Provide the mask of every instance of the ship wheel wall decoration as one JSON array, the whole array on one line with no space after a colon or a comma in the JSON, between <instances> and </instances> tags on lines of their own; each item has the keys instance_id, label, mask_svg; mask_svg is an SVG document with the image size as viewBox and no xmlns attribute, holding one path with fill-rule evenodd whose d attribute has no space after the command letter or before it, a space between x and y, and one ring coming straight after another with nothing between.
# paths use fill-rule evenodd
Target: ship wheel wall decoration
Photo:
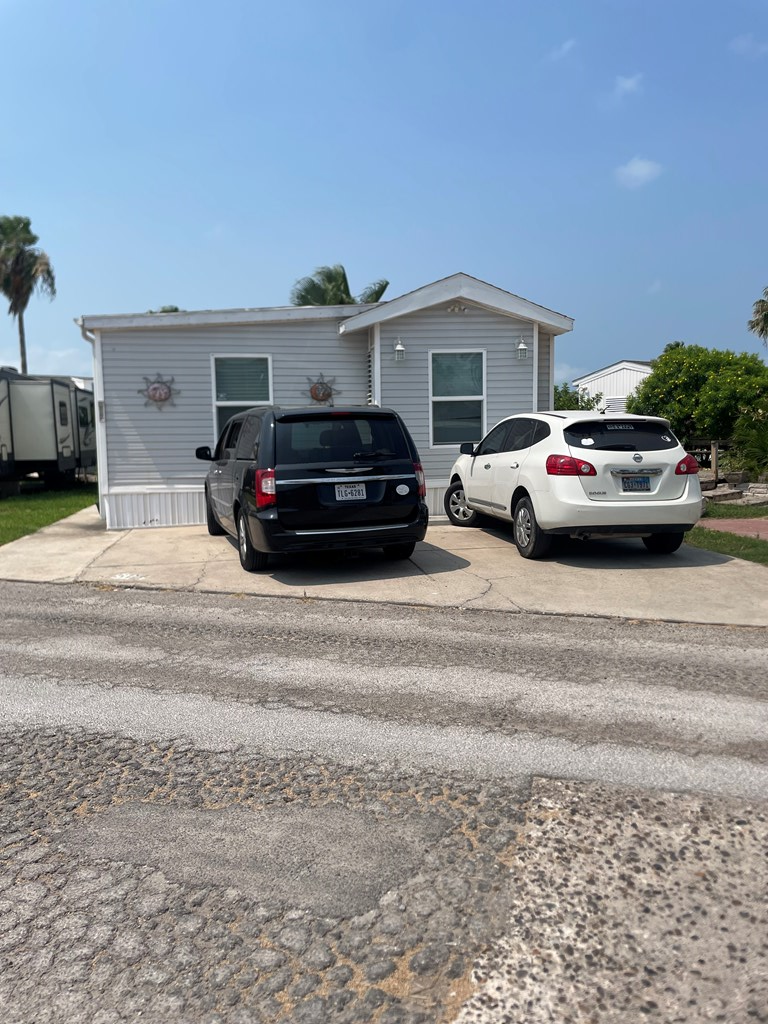
<instances>
[{"instance_id":1,"label":"ship wheel wall decoration","mask_svg":"<svg viewBox=\"0 0 768 1024\"><path fill-rule=\"evenodd\" d=\"M334 396L342 393L334 387L335 383L335 378L326 379L321 372L317 378L306 377L309 387L307 391L302 392L303 395L307 396L313 401L319 404L323 404L333 406L333 402Z\"/></svg>"},{"instance_id":2,"label":"ship wheel wall decoration","mask_svg":"<svg viewBox=\"0 0 768 1024\"><path fill-rule=\"evenodd\" d=\"M155 405L161 412L165 405L174 406L173 396L181 392L173 386L175 380L173 376L166 379L159 372L154 379L144 376L145 385L144 389L138 389L137 393L145 397L145 406Z\"/></svg>"}]
</instances>

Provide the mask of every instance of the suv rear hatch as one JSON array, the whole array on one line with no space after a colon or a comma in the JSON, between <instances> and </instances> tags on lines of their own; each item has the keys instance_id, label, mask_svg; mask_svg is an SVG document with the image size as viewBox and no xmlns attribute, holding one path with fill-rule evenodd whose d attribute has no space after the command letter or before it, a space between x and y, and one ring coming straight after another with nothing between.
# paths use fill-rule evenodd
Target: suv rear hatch
<instances>
[{"instance_id":1,"label":"suv rear hatch","mask_svg":"<svg viewBox=\"0 0 768 1024\"><path fill-rule=\"evenodd\" d=\"M600 417L593 420L581 420L564 427L564 437L572 456L580 462L578 475L586 496L593 501L643 501L676 500L684 494L688 470L677 471L687 455L666 423L658 420Z\"/></svg>"},{"instance_id":2,"label":"suv rear hatch","mask_svg":"<svg viewBox=\"0 0 768 1024\"><path fill-rule=\"evenodd\" d=\"M278 519L283 528L291 530L316 530L387 526L412 521L417 517L420 485L416 464L399 418L384 412L340 412L329 410L321 414L283 414L276 419L275 481Z\"/></svg>"}]
</instances>

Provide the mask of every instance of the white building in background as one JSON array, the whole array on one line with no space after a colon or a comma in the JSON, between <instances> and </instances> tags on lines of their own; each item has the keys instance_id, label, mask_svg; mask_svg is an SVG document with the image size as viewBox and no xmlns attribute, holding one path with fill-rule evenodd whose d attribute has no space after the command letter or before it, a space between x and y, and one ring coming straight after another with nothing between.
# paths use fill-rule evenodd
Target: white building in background
<instances>
[{"instance_id":1,"label":"white building in background","mask_svg":"<svg viewBox=\"0 0 768 1024\"><path fill-rule=\"evenodd\" d=\"M650 374L652 370L651 361L633 360L623 360L572 380L573 386L581 394L590 399L602 394L602 399L599 408L610 413L618 413L626 411L626 399Z\"/></svg>"}]
</instances>

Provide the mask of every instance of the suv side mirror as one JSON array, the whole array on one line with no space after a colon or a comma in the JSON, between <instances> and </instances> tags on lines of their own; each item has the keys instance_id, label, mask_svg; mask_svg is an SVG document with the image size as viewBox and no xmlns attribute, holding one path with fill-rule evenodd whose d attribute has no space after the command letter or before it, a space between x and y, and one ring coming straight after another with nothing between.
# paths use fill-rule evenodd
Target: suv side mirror
<instances>
[{"instance_id":1,"label":"suv side mirror","mask_svg":"<svg viewBox=\"0 0 768 1024\"><path fill-rule=\"evenodd\" d=\"M459 450L460 454L465 455L474 455L475 451L475 445L470 442L466 442L461 444Z\"/></svg>"},{"instance_id":2,"label":"suv side mirror","mask_svg":"<svg viewBox=\"0 0 768 1024\"><path fill-rule=\"evenodd\" d=\"M212 461L212 454L209 446L201 446L196 448L195 453L196 458L202 460L208 461Z\"/></svg>"}]
</instances>

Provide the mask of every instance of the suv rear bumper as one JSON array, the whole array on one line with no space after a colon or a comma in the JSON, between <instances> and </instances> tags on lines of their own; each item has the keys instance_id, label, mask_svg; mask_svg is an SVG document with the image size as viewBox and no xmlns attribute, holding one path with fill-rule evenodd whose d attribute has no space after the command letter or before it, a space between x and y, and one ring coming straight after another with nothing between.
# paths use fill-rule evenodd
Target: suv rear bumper
<instances>
[{"instance_id":1,"label":"suv rear bumper","mask_svg":"<svg viewBox=\"0 0 768 1024\"><path fill-rule=\"evenodd\" d=\"M252 544L259 552L280 553L378 547L422 541L425 537L428 523L428 510L425 503L420 503L415 518L405 523L343 528L308 530L287 530L282 527L274 510L248 514L247 523Z\"/></svg>"}]
</instances>

